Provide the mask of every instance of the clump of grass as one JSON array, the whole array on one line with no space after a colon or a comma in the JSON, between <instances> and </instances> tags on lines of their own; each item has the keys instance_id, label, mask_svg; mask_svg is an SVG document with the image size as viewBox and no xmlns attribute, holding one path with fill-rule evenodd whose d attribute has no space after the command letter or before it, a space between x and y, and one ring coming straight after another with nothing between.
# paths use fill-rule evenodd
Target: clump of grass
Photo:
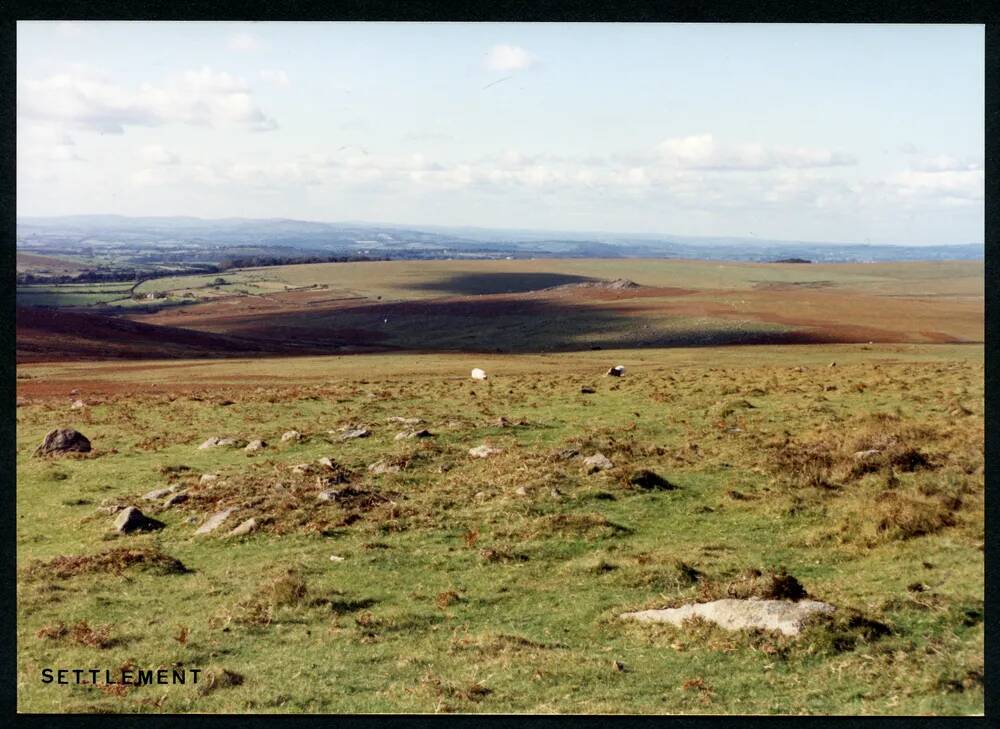
<instances>
[{"instance_id":1,"label":"clump of grass","mask_svg":"<svg viewBox=\"0 0 1000 729\"><path fill-rule=\"evenodd\" d=\"M892 633L892 629L884 623L867 617L857 610L842 608L831 614L819 614L809 619L803 629L801 640L803 646L807 651L823 654L838 654L854 650L859 643L872 643Z\"/></svg>"},{"instance_id":2,"label":"clump of grass","mask_svg":"<svg viewBox=\"0 0 1000 729\"><path fill-rule=\"evenodd\" d=\"M631 528L612 522L602 515L594 513L569 514L552 514L537 518L527 529L524 535L529 538L557 534L561 536L589 539L595 539L619 536L631 533Z\"/></svg>"},{"instance_id":3,"label":"clump of grass","mask_svg":"<svg viewBox=\"0 0 1000 729\"><path fill-rule=\"evenodd\" d=\"M118 644L118 640L110 637L111 625L105 625L93 627L85 620L80 620L69 628L61 622L54 625L46 626L37 631L36 636L41 639L61 641L66 640L74 644L99 649L106 649Z\"/></svg>"},{"instance_id":4,"label":"clump of grass","mask_svg":"<svg viewBox=\"0 0 1000 729\"><path fill-rule=\"evenodd\" d=\"M295 606L305 602L308 590L305 579L295 570L289 570L284 573L266 582L260 587L259 592L266 597L267 601L273 606L277 607L284 606Z\"/></svg>"},{"instance_id":5,"label":"clump of grass","mask_svg":"<svg viewBox=\"0 0 1000 729\"><path fill-rule=\"evenodd\" d=\"M436 596L435 603L439 608L444 609L462 600L461 594L453 590L446 590L448 591L443 591Z\"/></svg>"},{"instance_id":6,"label":"clump of grass","mask_svg":"<svg viewBox=\"0 0 1000 729\"><path fill-rule=\"evenodd\" d=\"M81 574L103 572L120 575L129 568L137 568L161 575L188 573L190 570L177 559L155 549L143 548L115 548L93 555L62 555L46 562L36 561L25 567L23 571L24 576L29 579L63 579Z\"/></svg>"},{"instance_id":7,"label":"clump of grass","mask_svg":"<svg viewBox=\"0 0 1000 729\"><path fill-rule=\"evenodd\" d=\"M246 678L240 674L221 667L214 667L204 672L202 680L199 684L199 694L206 695L216 690L229 688L242 685Z\"/></svg>"},{"instance_id":8,"label":"clump of grass","mask_svg":"<svg viewBox=\"0 0 1000 729\"><path fill-rule=\"evenodd\" d=\"M723 598L746 599L752 598L797 601L809 595L797 578L787 572L782 566L778 571L770 570L766 573L756 568L747 569L735 579L728 582L720 582L712 580L703 580L700 586L700 599L706 602Z\"/></svg>"}]
</instances>

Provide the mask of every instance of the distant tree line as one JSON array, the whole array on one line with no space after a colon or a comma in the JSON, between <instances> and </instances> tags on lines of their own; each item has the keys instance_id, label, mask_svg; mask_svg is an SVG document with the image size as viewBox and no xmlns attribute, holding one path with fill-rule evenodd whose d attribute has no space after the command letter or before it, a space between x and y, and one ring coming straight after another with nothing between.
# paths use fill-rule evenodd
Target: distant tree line
<instances>
[{"instance_id":1,"label":"distant tree line","mask_svg":"<svg viewBox=\"0 0 1000 729\"><path fill-rule=\"evenodd\" d=\"M244 256L232 256L221 259L218 264L218 269L222 271L239 268L249 268L300 264L319 263L367 262L389 259L364 256L347 256L325 255L303 256L248 255Z\"/></svg>"}]
</instances>

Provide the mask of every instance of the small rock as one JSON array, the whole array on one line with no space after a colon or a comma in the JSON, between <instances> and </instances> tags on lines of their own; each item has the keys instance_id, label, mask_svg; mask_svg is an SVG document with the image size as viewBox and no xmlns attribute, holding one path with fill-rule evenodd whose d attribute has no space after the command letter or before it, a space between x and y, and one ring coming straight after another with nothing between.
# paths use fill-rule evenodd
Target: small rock
<instances>
[{"instance_id":1,"label":"small rock","mask_svg":"<svg viewBox=\"0 0 1000 729\"><path fill-rule=\"evenodd\" d=\"M234 510L233 508L229 508L222 511L217 512L211 515L195 532L196 535L203 535L211 532L218 528L221 524L227 520Z\"/></svg>"},{"instance_id":2,"label":"small rock","mask_svg":"<svg viewBox=\"0 0 1000 729\"><path fill-rule=\"evenodd\" d=\"M857 460L862 460L873 457L879 455L881 451L878 449L869 449L860 451L854 453L854 458Z\"/></svg>"},{"instance_id":3,"label":"small rock","mask_svg":"<svg viewBox=\"0 0 1000 729\"><path fill-rule=\"evenodd\" d=\"M477 380L487 380L487 375L485 371L479 368L473 368L470 374L471 378Z\"/></svg>"},{"instance_id":4,"label":"small rock","mask_svg":"<svg viewBox=\"0 0 1000 729\"><path fill-rule=\"evenodd\" d=\"M504 416L500 416L495 422L495 426L502 428L509 427L513 424Z\"/></svg>"},{"instance_id":5,"label":"small rock","mask_svg":"<svg viewBox=\"0 0 1000 729\"><path fill-rule=\"evenodd\" d=\"M578 450L570 448L560 450L556 455L557 460L569 460L575 457L579 454Z\"/></svg>"},{"instance_id":6,"label":"small rock","mask_svg":"<svg viewBox=\"0 0 1000 729\"><path fill-rule=\"evenodd\" d=\"M170 495L163 503L164 508L169 508L178 504L183 503L189 500L189 495L185 492L180 492Z\"/></svg>"},{"instance_id":7,"label":"small rock","mask_svg":"<svg viewBox=\"0 0 1000 729\"><path fill-rule=\"evenodd\" d=\"M341 562L345 561L345 558L341 556L337 555L331 555L330 557L330 561L335 562Z\"/></svg>"},{"instance_id":8,"label":"small rock","mask_svg":"<svg viewBox=\"0 0 1000 729\"><path fill-rule=\"evenodd\" d=\"M246 446L244 450L247 452L256 452L264 449L268 446L265 441L259 439L255 439L250 441Z\"/></svg>"},{"instance_id":9,"label":"small rock","mask_svg":"<svg viewBox=\"0 0 1000 729\"><path fill-rule=\"evenodd\" d=\"M605 456L598 452L591 456L584 459L583 462L588 473L592 473L613 468L613 463Z\"/></svg>"},{"instance_id":10,"label":"small rock","mask_svg":"<svg viewBox=\"0 0 1000 729\"><path fill-rule=\"evenodd\" d=\"M290 430L282 434L281 438L281 442L300 441L302 438L302 434L295 430Z\"/></svg>"},{"instance_id":11,"label":"small rock","mask_svg":"<svg viewBox=\"0 0 1000 729\"><path fill-rule=\"evenodd\" d=\"M129 506L120 512L116 518L114 523L114 527L117 532L125 534L140 531L150 531L164 528L164 523L146 516L137 507Z\"/></svg>"},{"instance_id":12,"label":"small rock","mask_svg":"<svg viewBox=\"0 0 1000 729\"><path fill-rule=\"evenodd\" d=\"M146 500L153 501L157 501L173 493L175 489L171 487L156 489L146 493L143 497Z\"/></svg>"},{"instance_id":13,"label":"small rock","mask_svg":"<svg viewBox=\"0 0 1000 729\"><path fill-rule=\"evenodd\" d=\"M837 362L836 361L832 361L828 366L832 368L837 366Z\"/></svg>"},{"instance_id":14,"label":"small rock","mask_svg":"<svg viewBox=\"0 0 1000 729\"><path fill-rule=\"evenodd\" d=\"M487 458L493 455L498 454L503 452L502 449L497 448L485 444L472 448L468 452L469 455L476 458Z\"/></svg>"},{"instance_id":15,"label":"small rock","mask_svg":"<svg viewBox=\"0 0 1000 729\"><path fill-rule=\"evenodd\" d=\"M388 418L387 417L387 422L405 425L417 425L423 423L422 418L412 417L407 417L393 416Z\"/></svg>"},{"instance_id":16,"label":"small rock","mask_svg":"<svg viewBox=\"0 0 1000 729\"><path fill-rule=\"evenodd\" d=\"M82 409L86 407L86 403L82 400L78 399L71 404L71 409L76 410Z\"/></svg>"},{"instance_id":17,"label":"small rock","mask_svg":"<svg viewBox=\"0 0 1000 729\"><path fill-rule=\"evenodd\" d=\"M317 493L317 498L319 501L330 502L336 501L338 494L337 490L325 490Z\"/></svg>"},{"instance_id":18,"label":"small rock","mask_svg":"<svg viewBox=\"0 0 1000 729\"><path fill-rule=\"evenodd\" d=\"M407 431L401 432L396 435L394 439L397 440L432 437L433 435L429 430L421 429L422 430Z\"/></svg>"},{"instance_id":19,"label":"small rock","mask_svg":"<svg viewBox=\"0 0 1000 729\"><path fill-rule=\"evenodd\" d=\"M586 386L585 386L580 389L581 394L594 394L596 393L596 389L592 387Z\"/></svg>"},{"instance_id":20,"label":"small rock","mask_svg":"<svg viewBox=\"0 0 1000 729\"><path fill-rule=\"evenodd\" d=\"M664 622L679 626L686 620L699 617L729 630L752 629L776 630L788 636L798 635L806 619L818 613L832 613L835 609L833 605L813 600L801 600L797 602L778 600L751 599L725 599L704 603L688 604L677 608L623 613L620 617L624 619L632 619L642 622Z\"/></svg>"},{"instance_id":21,"label":"small rock","mask_svg":"<svg viewBox=\"0 0 1000 729\"><path fill-rule=\"evenodd\" d=\"M618 365L612 367L606 372L606 376L618 377L622 377L625 372L624 366Z\"/></svg>"},{"instance_id":22,"label":"small rock","mask_svg":"<svg viewBox=\"0 0 1000 729\"><path fill-rule=\"evenodd\" d=\"M399 473L402 468L398 465L390 463L384 460L380 460L367 466L369 471L377 475L391 473Z\"/></svg>"},{"instance_id":23,"label":"small rock","mask_svg":"<svg viewBox=\"0 0 1000 729\"><path fill-rule=\"evenodd\" d=\"M628 483L633 486L644 489L651 490L672 490L676 487L667 480L649 469L641 469L634 472L629 476Z\"/></svg>"},{"instance_id":24,"label":"small rock","mask_svg":"<svg viewBox=\"0 0 1000 729\"><path fill-rule=\"evenodd\" d=\"M318 464L324 467L329 469L333 469L337 468L337 464L335 460L328 457L322 457L317 460Z\"/></svg>"},{"instance_id":25,"label":"small rock","mask_svg":"<svg viewBox=\"0 0 1000 729\"><path fill-rule=\"evenodd\" d=\"M371 435L371 431L366 428L355 428L346 431L340 436L340 440L344 441L353 439L369 437Z\"/></svg>"},{"instance_id":26,"label":"small rock","mask_svg":"<svg viewBox=\"0 0 1000 729\"><path fill-rule=\"evenodd\" d=\"M202 443L197 449L202 450L218 447L242 447L246 442L235 438L228 437L224 438L216 437L211 437Z\"/></svg>"},{"instance_id":27,"label":"small rock","mask_svg":"<svg viewBox=\"0 0 1000 729\"><path fill-rule=\"evenodd\" d=\"M258 525L256 518L251 517L244 521L229 532L227 536L241 536L249 534L257 529Z\"/></svg>"},{"instance_id":28,"label":"small rock","mask_svg":"<svg viewBox=\"0 0 1000 729\"><path fill-rule=\"evenodd\" d=\"M520 486L515 490L515 494L519 496L527 496L528 494L527 490L524 486Z\"/></svg>"},{"instance_id":29,"label":"small rock","mask_svg":"<svg viewBox=\"0 0 1000 729\"><path fill-rule=\"evenodd\" d=\"M42 443L34 452L34 456L40 456L70 452L91 452L91 443L87 438L77 431L72 429L56 429L47 433Z\"/></svg>"},{"instance_id":30,"label":"small rock","mask_svg":"<svg viewBox=\"0 0 1000 729\"><path fill-rule=\"evenodd\" d=\"M218 475L210 473L206 473L201 475L199 482L201 484L205 484L213 482L218 479Z\"/></svg>"}]
</instances>

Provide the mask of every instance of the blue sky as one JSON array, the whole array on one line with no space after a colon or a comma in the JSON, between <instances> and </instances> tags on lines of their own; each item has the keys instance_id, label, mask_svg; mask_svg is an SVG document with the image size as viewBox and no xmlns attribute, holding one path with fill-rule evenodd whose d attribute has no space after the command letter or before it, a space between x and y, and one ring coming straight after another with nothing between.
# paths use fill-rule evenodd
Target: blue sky
<instances>
[{"instance_id":1,"label":"blue sky","mask_svg":"<svg viewBox=\"0 0 1000 729\"><path fill-rule=\"evenodd\" d=\"M925 244L983 242L984 38L982 26L285 23L20 22L18 26L18 212L22 215L97 213L300 218L318 220L732 236L828 241Z\"/></svg>"}]
</instances>

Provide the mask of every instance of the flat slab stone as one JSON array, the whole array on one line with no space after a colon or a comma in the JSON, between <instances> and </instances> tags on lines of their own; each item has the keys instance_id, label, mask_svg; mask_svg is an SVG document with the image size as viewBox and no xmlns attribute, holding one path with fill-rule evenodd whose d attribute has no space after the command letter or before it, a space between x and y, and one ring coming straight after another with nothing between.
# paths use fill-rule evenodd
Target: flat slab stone
<instances>
[{"instance_id":1,"label":"flat slab stone","mask_svg":"<svg viewBox=\"0 0 1000 729\"><path fill-rule=\"evenodd\" d=\"M711 602L690 604L675 608L624 613L619 616L623 619L645 622L667 623L679 626L686 620L699 617L729 630L752 629L774 630L790 636L798 635L806 619L817 614L828 614L836 611L834 606L820 601L806 600L795 602L779 600L744 599L724 599Z\"/></svg>"},{"instance_id":2,"label":"flat slab stone","mask_svg":"<svg viewBox=\"0 0 1000 729\"><path fill-rule=\"evenodd\" d=\"M251 517L240 524L229 532L227 536L243 536L249 534L257 529L259 525L256 518Z\"/></svg>"},{"instance_id":3,"label":"flat slab stone","mask_svg":"<svg viewBox=\"0 0 1000 729\"><path fill-rule=\"evenodd\" d=\"M501 449L484 444L470 449L468 453L471 457L478 458L487 458L493 455L504 452Z\"/></svg>"},{"instance_id":4,"label":"flat slab stone","mask_svg":"<svg viewBox=\"0 0 1000 729\"><path fill-rule=\"evenodd\" d=\"M598 452L591 456L584 459L583 462L588 473L592 473L603 470L609 469L613 467L612 461L602 454Z\"/></svg>"},{"instance_id":5,"label":"flat slab stone","mask_svg":"<svg viewBox=\"0 0 1000 729\"><path fill-rule=\"evenodd\" d=\"M196 536L210 533L222 525L234 511L233 507L217 512L211 515L195 532Z\"/></svg>"}]
</instances>

